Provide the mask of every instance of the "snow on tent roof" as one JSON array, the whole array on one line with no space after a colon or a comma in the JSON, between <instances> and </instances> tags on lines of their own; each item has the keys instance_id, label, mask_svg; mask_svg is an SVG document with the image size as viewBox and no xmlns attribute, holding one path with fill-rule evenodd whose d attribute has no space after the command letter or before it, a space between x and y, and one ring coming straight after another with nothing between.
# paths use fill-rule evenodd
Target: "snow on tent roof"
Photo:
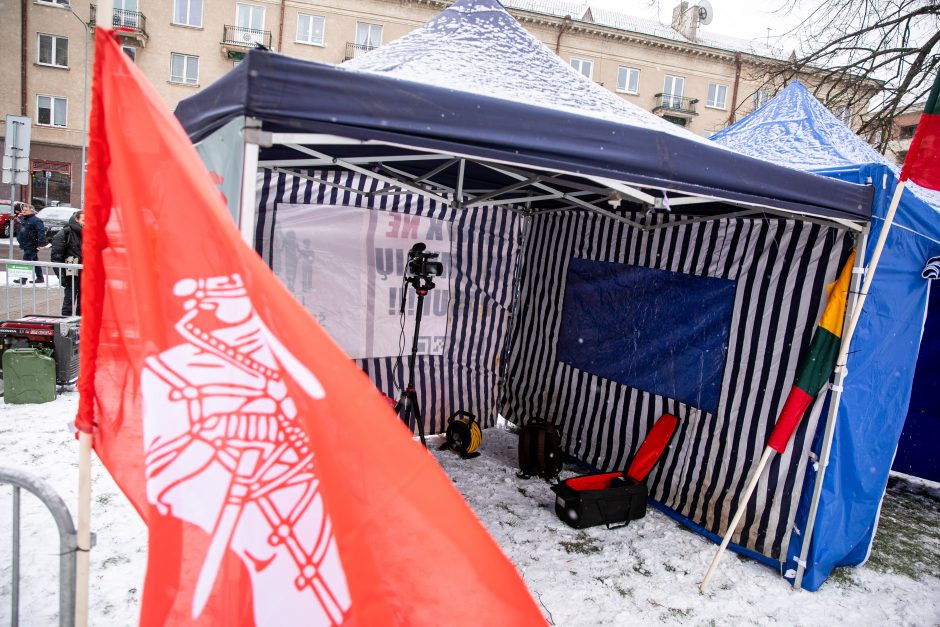
<instances>
[{"instance_id":1,"label":"snow on tent roof","mask_svg":"<svg viewBox=\"0 0 940 627\"><path fill-rule=\"evenodd\" d=\"M525 29L494 0L457 1L421 27L402 37L343 64L346 69L368 72L540 106L555 108L663 131L708 144L707 140L630 103L574 70Z\"/></svg>"},{"instance_id":2,"label":"snow on tent roof","mask_svg":"<svg viewBox=\"0 0 940 627\"><path fill-rule=\"evenodd\" d=\"M821 103L800 82L793 82L758 110L731 126L712 135L711 140L736 152L786 166L813 172L858 166L864 164L877 164L886 166L897 175L900 169L847 127ZM936 208L940 208L940 193L910 184L909 189L914 195Z\"/></svg>"}]
</instances>

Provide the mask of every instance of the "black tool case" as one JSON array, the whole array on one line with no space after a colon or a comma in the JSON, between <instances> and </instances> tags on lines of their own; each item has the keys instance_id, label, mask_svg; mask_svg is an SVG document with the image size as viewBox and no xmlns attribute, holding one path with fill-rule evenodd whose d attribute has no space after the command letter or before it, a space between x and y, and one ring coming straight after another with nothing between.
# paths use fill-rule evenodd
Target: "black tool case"
<instances>
[{"instance_id":1,"label":"black tool case","mask_svg":"<svg viewBox=\"0 0 940 627\"><path fill-rule=\"evenodd\" d=\"M559 518L571 527L579 529L605 524L609 529L625 526L631 521L645 516L648 496L648 489L645 482L638 482L620 472L612 472L574 477L552 486L552 490L556 493L555 511Z\"/></svg>"}]
</instances>

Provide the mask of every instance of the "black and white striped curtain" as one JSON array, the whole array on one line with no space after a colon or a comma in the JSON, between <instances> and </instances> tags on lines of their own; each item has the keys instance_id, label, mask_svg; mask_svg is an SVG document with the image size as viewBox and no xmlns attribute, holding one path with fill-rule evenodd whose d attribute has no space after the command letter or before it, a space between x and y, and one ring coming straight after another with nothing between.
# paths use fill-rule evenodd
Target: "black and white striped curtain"
<instances>
[{"instance_id":1,"label":"black and white striped curtain","mask_svg":"<svg viewBox=\"0 0 940 627\"><path fill-rule=\"evenodd\" d=\"M562 212L533 217L527 228L517 316L513 331L501 413L518 423L545 416L560 428L566 452L602 470L624 469L656 419L666 411L679 417L679 426L666 454L649 477L652 497L708 531L723 534L751 471L761 454L793 378L801 353L808 346L825 302L825 286L835 278L852 245L852 238L843 230L796 220L749 218L714 220L642 232L616 220L585 212ZM556 360L556 342L561 324L567 267L572 256L737 281L719 409L713 414L584 372ZM800 427L788 451L774 458L733 541L775 560L782 560L796 513L808 455L821 407L818 401ZM679 221L677 217L659 216L659 223Z\"/></svg>"},{"instance_id":2,"label":"black and white striped curtain","mask_svg":"<svg viewBox=\"0 0 940 627\"><path fill-rule=\"evenodd\" d=\"M500 354L506 343L521 220L517 214L500 207L483 207L467 210L456 210L447 205L413 194L367 196L386 184L376 179L345 171L304 171L308 176L327 180L341 188L325 185L302 177L265 170L259 176L255 248L270 265L273 253L273 235L279 204L319 204L358 207L440 219L450 224L452 274L449 287L448 331L443 355L419 356L416 365L416 387L427 433L444 432L447 417L459 409L474 413L486 427L495 423L498 400ZM378 389L392 398L397 398L406 381L410 347L406 347L401 362L394 356L355 360Z\"/></svg>"}]
</instances>

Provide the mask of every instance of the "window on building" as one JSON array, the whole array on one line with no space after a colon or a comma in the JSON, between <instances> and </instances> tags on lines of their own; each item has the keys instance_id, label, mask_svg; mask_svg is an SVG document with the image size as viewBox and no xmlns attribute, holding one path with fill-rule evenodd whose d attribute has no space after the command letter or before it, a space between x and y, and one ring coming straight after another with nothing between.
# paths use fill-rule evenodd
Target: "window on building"
<instances>
[{"instance_id":1,"label":"window on building","mask_svg":"<svg viewBox=\"0 0 940 627\"><path fill-rule=\"evenodd\" d=\"M320 46L324 45L324 38L325 18L318 16L303 14L298 14L297 25L296 42L301 43Z\"/></svg>"},{"instance_id":2,"label":"window on building","mask_svg":"<svg viewBox=\"0 0 940 627\"><path fill-rule=\"evenodd\" d=\"M195 56L175 53L171 53L171 63L170 82L191 85L198 85L199 67L199 58Z\"/></svg>"},{"instance_id":3,"label":"window on building","mask_svg":"<svg viewBox=\"0 0 940 627\"><path fill-rule=\"evenodd\" d=\"M899 139L904 140L908 139L912 139L915 133L917 128L917 123L912 125L901 126L899 130Z\"/></svg>"},{"instance_id":4,"label":"window on building","mask_svg":"<svg viewBox=\"0 0 940 627\"><path fill-rule=\"evenodd\" d=\"M838 115L839 120L846 126L851 126L852 116L853 112L851 106L845 106L840 109Z\"/></svg>"},{"instance_id":5,"label":"window on building","mask_svg":"<svg viewBox=\"0 0 940 627\"><path fill-rule=\"evenodd\" d=\"M34 0L40 4L46 4L62 6L69 6L71 0Z\"/></svg>"},{"instance_id":6,"label":"window on building","mask_svg":"<svg viewBox=\"0 0 940 627\"><path fill-rule=\"evenodd\" d=\"M238 3L236 6L236 26L239 31L237 35L237 40L253 45L264 44L264 34L265 8L262 6Z\"/></svg>"},{"instance_id":7,"label":"window on building","mask_svg":"<svg viewBox=\"0 0 940 627\"><path fill-rule=\"evenodd\" d=\"M756 109L762 106L767 102L768 98L768 93L764 90L759 90L754 93L753 100L754 108Z\"/></svg>"},{"instance_id":8,"label":"window on building","mask_svg":"<svg viewBox=\"0 0 940 627\"><path fill-rule=\"evenodd\" d=\"M714 83L709 83L706 103L706 107L721 109L727 109L727 91L728 89L726 85Z\"/></svg>"},{"instance_id":9,"label":"window on building","mask_svg":"<svg viewBox=\"0 0 940 627\"><path fill-rule=\"evenodd\" d=\"M203 9L203 0L174 0L174 9L173 24L195 27L202 27Z\"/></svg>"},{"instance_id":10,"label":"window on building","mask_svg":"<svg viewBox=\"0 0 940 627\"><path fill-rule=\"evenodd\" d=\"M617 90L619 91L632 94L638 94L638 88L640 71L637 69L622 66L618 68Z\"/></svg>"},{"instance_id":11,"label":"window on building","mask_svg":"<svg viewBox=\"0 0 940 627\"><path fill-rule=\"evenodd\" d=\"M592 76L593 62L590 60L572 57L570 63L573 68L581 74L590 79Z\"/></svg>"},{"instance_id":12,"label":"window on building","mask_svg":"<svg viewBox=\"0 0 940 627\"><path fill-rule=\"evenodd\" d=\"M67 99L60 97L38 95L37 98L37 125L46 126L66 127L67 123Z\"/></svg>"},{"instance_id":13,"label":"window on building","mask_svg":"<svg viewBox=\"0 0 940 627\"><path fill-rule=\"evenodd\" d=\"M661 105L666 108L677 109L682 109L682 98L684 90L684 77L680 77L669 75L665 75L663 93Z\"/></svg>"},{"instance_id":14,"label":"window on building","mask_svg":"<svg viewBox=\"0 0 940 627\"><path fill-rule=\"evenodd\" d=\"M122 46L123 51L132 61L136 62L136 58L137 48L133 46Z\"/></svg>"},{"instance_id":15,"label":"window on building","mask_svg":"<svg viewBox=\"0 0 940 627\"><path fill-rule=\"evenodd\" d=\"M138 0L114 0L113 10L114 12L112 25L134 29L138 28L139 11Z\"/></svg>"},{"instance_id":16,"label":"window on building","mask_svg":"<svg viewBox=\"0 0 940 627\"><path fill-rule=\"evenodd\" d=\"M358 50L367 51L382 45L383 25L361 22L357 23L355 44Z\"/></svg>"},{"instance_id":17,"label":"window on building","mask_svg":"<svg viewBox=\"0 0 940 627\"><path fill-rule=\"evenodd\" d=\"M46 65L58 67L68 67L68 38L45 34L38 34L38 63L42 65Z\"/></svg>"}]
</instances>

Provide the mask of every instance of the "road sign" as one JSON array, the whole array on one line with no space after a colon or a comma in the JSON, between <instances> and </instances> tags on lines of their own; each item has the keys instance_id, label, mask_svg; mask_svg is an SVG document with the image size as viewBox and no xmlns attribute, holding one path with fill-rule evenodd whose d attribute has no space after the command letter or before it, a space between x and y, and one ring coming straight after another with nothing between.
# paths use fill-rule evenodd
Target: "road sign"
<instances>
[{"instance_id":1,"label":"road sign","mask_svg":"<svg viewBox=\"0 0 940 627\"><path fill-rule=\"evenodd\" d=\"M9 183L14 182L19 185L26 185L29 181L29 173L28 162L30 151L31 119L27 116L7 115L5 121L5 138L2 162L2 183Z\"/></svg>"}]
</instances>

